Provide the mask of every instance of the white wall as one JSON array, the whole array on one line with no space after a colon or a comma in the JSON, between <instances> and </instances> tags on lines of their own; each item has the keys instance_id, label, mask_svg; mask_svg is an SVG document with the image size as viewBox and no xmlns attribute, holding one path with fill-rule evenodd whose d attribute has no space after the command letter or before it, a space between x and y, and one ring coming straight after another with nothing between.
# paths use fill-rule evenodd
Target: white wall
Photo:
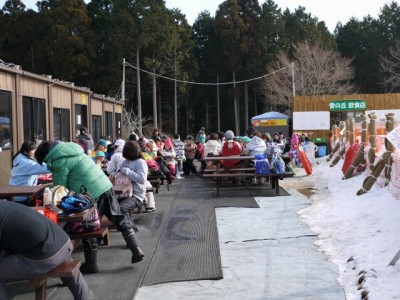
<instances>
[{"instance_id":1,"label":"white wall","mask_svg":"<svg viewBox=\"0 0 400 300\"><path fill-rule=\"evenodd\" d=\"M293 112L293 130L330 130L330 111L314 111L312 112Z\"/></svg>"}]
</instances>

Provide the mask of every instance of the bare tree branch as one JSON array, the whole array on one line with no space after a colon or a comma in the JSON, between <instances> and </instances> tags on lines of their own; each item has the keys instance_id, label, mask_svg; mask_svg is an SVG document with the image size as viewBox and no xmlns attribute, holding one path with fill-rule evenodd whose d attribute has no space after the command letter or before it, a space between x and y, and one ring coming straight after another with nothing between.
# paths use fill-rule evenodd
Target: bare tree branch
<instances>
[{"instance_id":1,"label":"bare tree branch","mask_svg":"<svg viewBox=\"0 0 400 300\"><path fill-rule=\"evenodd\" d=\"M400 39L396 41L396 42L394 47L389 47L389 57L380 57L380 64L381 68L385 74L385 77L383 83L386 89L391 92L396 91L400 88Z\"/></svg>"},{"instance_id":2,"label":"bare tree branch","mask_svg":"<svg viewBox=\"0 0 400 300\"><path fill-rule=\"evenodd\" d=\"M350 65L351 60L343 57L338 53L329 50L325 50L318 46L313 46L307 43L294 44L295 83L296 91L296 95L308 96L315 95L332 95L349 94L355 91L355 86L350 83L355 73ZM267 105L270 109L283 111L288 109L293 95L292 86L292 78L291 67L265 78L262 84L262 89L266 99ZM277 55L277 61L271 64L267 69L270 74L275 70L290 65L291 61L285 53L281 52Z\"/></svg>"}]
</instances>

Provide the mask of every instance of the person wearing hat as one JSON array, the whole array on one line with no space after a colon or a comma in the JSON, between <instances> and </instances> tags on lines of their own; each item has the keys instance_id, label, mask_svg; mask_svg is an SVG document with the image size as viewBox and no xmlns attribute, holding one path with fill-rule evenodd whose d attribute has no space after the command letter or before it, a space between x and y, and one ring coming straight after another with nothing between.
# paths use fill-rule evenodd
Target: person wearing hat
<instances>
[{"instance_id":1,"label":"person wearing hat","mask_svg":"<svg viewBox=\"0 0 400 300\"><path fill-rule=\"evenodd\" d=\"M233 132L234 131L228 130L225 134L225 138L226 140L222 146L222 148L220 154L222 157L231 156L240 155L242 151L242 149L241 145L237 142L233 140L234 136L235 136ZM228 170L228 169L236 166L240 166L240 160L225 160L227 161L223 161L223 165L224 169ZM240 184L240 178L238 177L236 178L235 179L237 184ZM223 178L223 183L226 184L227 182L227 178Z\"/></svg>"},{"instance_id":2,"label":"person wearing hat","mask_svg":"<svg viewBox=\"0 0 400 300\"><path fill-rule=\"evenodd\" d=\"M106 151L107 153L107 141L104 139L99 139L98 143L97 141L97 146L95 150L95 151L92 152L92 155L95 160L97 156L97 154L98 150L99 151L103 152L104 155Z\"/></svg>"},{"instance_id":3,"label":"person wearing hat","mask_svg":"<svg viewBox=\"0 0 400 300\"><path fill-rule=\"evenodd\" d=\"M125 144L125 140L119 139L114 143L114 147L115 151L111 158L107 166L107 172L110 176L114 176L119 170L122 163L124 159L122 155L123 149Z\"/></svg>"},{"instance_id":4,"label":"person wearing hat","mask_svg":"<svg viewBox=\"0 0 400 300\"><path fill-rule=\"evenodd\" d=\"M105 153L102 151L98 151L96 152L95 163L98 165L106 172L107 167L108 163L108 161L105 157ZM108 173L107 174L108 176Z\"/></svg>"}]
</instances>

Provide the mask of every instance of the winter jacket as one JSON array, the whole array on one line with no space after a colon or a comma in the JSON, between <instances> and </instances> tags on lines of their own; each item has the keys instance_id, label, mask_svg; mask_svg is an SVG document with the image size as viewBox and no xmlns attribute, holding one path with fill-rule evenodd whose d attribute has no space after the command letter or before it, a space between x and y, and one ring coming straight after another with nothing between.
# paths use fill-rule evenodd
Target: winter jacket
<instances>
[{"instance_id":1,"label":"winter jacket","mask_svg":"<svg viewBox=\"0 0 400 300\"><path fill-rule=\"evenodd\" d=\"M124 145L120 145L115 151L115 152L112 156L110 161L108 162L107 169L107 173L112 176L116 174L120 169L121 165L124 160L122 153Z\"/></svg>"},{"instance_id":2,"label":"winter jacket","mask_svg":"<svg viewBox=\"0 0 400 300\"><path fill-rule=\"evenodd\" d=\"M72 191L79 192L82 186L86 187L87 191L95 198L97 198L104 193L112 188L111 182L101 169L93 161L90 157L85 154L83 150L78 144L71 142L60 142L50 150L44 160L52 173L53 179L53 185L61 185L65 186Z\"/></svg>"},{"instance_id":3,"label":"winter jacket","mask_svg":"<svg viewBox=\"0 0 400 300\"><path fill-rule=\"evenodd\" d=\"M206 136L205 131L201 130L200 129L195 138L195 143L204 143L206 139Z\"/></svg>"},{"instance_id":4,"label":"winter jacket","mask_svg":"<svg viewBox=\"0 0 400 300\"><path fill-rule=\"evenodd\" d=\"M197 148L196 144L192 141L188 141L185 146L185 157L193 160L195 156Z\"/></svg>"},{"instance_id":5,"label":"winter jacket","mask_svg":"<svg viewBox=\"0 0 400 300\"><path fill-rule=\"evenodd\" d=\"M78 137L78 143L81 144L86 154L90 155L93 150L94 152L94 142L92 137L90 134L84 133L86 134L80 134Z\"/></svg>"},{"instance_id":6,"label":"winter jacket","mask_svg":"<svg viewBox=\"0 0 400 300\"><path fill-rule=\"evenodd\" d=\"M218 155L220 152L222 148L221 143L220 143L216 140L209 140L204 146L204 154L206 157L209 153L213 153L214 155Z\"/></svg>"},{"instance_id":7,"label":"winter jacket","mask_svg":"<svg viewBox=\"0 0 400 300\"><path fill-rule=\"evenodd\" d=\"M132 161L130 160L124 160L121 165L121 170L124 168L129 168L129 172L126 174L132 182L133 192L133 197L134 197L142 202L145 196L146 192L146 188L148 169L147 162L146 164L145 160L140 158Z\"/></svg>"},{"instance_id":8,"label":"winter jacket","mask_svg":"<svg viewBox=\"0 0 400 300\"><path fill-rule=\"evenodd\" d=\"M266 146L265 141L260 138L256 136L254 136L247 145L244 154L250 156L254 156L257 154L264 153L265 149L266 151Z\"/></svg>"},{"instance_id":9,"label":"winter jacket","mask_svg":"<svg viewBox=\"0 0 400 300\"><path fill-rule=\"evenodd\" d=\"M38 175L43 174L47 174L51 172L48 169L47 164L43 164L41 165L31 158L20 152L13 160L13 169L12 167L9 183L10 186L30 186L37 185ZM17 196L19 197L14 197L14 201L24 201L29 198L25 196Z\"/></svg>"},{"instance_id":10,"label":"winter jacket","mask_svg":"<svg viewBox=\"0 0 400 300\"><path fill-rule=\"evenodd\" d=\"M220 153L221 156L231 156L240 155L242 149L239 143L235 141L231 140L227 140L229 141L225 141L222 147L222 149ZM231 166L239 163L241 161L237 160L232 160L234 161L228 160L227 161L223 161L223 166L226 167L231 167Z\"/></svg>"},{"instance_id":11,"label":"winter jacket","mask_svg":"<svg viewBox=\"0 0 400 300\"><path fill-rule=\"evenodd\" d=\"M176 155L177 158L181 158L185 156L185 147L184 143L180 140L176 139L173 139L172 141L175 149Z\"/></svg>"}]
</instances>

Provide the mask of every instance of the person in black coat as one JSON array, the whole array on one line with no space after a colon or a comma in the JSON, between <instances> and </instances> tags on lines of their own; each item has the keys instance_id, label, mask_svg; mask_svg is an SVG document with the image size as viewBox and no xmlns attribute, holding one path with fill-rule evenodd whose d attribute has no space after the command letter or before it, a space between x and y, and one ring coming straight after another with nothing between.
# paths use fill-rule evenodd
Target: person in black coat
<instances>
[{"instance_id":1,"label":"person in black coat","mask_svg":"<svg viewBox=\"0 0 400 300\"><path fill-rule=\"evenodd\" d=\"M73 246L68 236L61 227L54 223L38 212L31 208L15 203L4 200L0 200L0 299L10 299L7 297L6 282L9 281L22 280L36 277L45 274L60 264L65 261L72 260L71 255L73 250ZM61 278L64 284L69 288L75 299L84 300L94 299L94 296L79 270L73 278Z\"/></svg>"}]
</instances>

